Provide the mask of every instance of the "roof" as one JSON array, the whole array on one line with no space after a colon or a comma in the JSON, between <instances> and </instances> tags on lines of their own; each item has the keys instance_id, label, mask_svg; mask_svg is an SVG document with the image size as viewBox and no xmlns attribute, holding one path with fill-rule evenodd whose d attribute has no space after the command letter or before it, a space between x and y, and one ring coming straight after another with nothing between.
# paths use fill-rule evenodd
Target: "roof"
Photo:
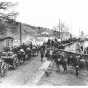
<instances>
[{"instance_id":1,"label":"roof","mask_svg":"<svg viewBox=\"0 0 88 88\"><path fill-rule=\"evenodd\" d=\"M3 37L5 38L0 38L0 41L3 41L7 39L13 39L11 40L15 39L11 37Z\"/></svg>"}]
</instances>

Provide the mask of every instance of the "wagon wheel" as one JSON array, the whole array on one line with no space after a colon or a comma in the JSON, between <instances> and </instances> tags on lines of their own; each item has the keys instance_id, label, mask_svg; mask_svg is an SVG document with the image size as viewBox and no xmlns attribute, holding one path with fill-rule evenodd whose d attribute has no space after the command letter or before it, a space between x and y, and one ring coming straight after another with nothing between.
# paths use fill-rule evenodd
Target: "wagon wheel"
<instances>
[{"instance_id":1,"label":"wagon wheel","mask_svg":"<svg viewBox=\"0 0 88 88\"><path fill-rule=\"evenodd\" d=\"M9 66L9 65L5 63L4 70L4 75L6 75L7 70L8 72Z\"/></svg>"},{"instance_id":2,"label":"wagon wheel","mask_svg":"<svg viewBox=\"0 0 88 88\"><path fill-rule=\"evenodd\" d=\"M1 77L4 77L8 69L8 68L7 64L2 62L1 71Z\"/></svg>"},{"instance_id":3,"label":"wagon wheel","mask_svg":"<svg viewBox=\"0 0 88 88\"><path fill-rule=\"evenodd\" d=\"M4 69L1 69L1 77L4 77L5 76L5 72Z\"/></svg>"},{"instance_id":4,"label":"wagon wheel","mask_svg":"<svg viewBox=\"0 0 88 88\"><path fill-rule=\"evenodd\" d=\"M4 69L5 67L5 72L7 72L9 68L9 64L5 63Z\"/></svg>"},{"instance_id":5,"label":"wagon wheel","mask_svg":"<svg viewBox=\"0 0 88 88\"><path fill-rule=\"evenodd\" d=\"M4 67L2 66L4 66L2 61L1 70L1 77L5 76L4 75Z\"/></svg>"}]
</instances>

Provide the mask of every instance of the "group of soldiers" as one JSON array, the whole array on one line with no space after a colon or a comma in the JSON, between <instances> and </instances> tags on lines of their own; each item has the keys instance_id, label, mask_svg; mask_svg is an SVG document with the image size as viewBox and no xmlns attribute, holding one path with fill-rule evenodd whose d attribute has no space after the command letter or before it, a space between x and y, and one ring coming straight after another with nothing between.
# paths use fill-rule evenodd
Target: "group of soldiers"
<instances>
[{"instance_id":1,"label":"group of soldiers","mask_svg":"<svg viewBox=\"0 0 88 88\"><path fill-rule=\"evenodd\" d=\"M41 58L41 62L42 62L44 57L48 58L46 59L49 60L55 63L57 68L57 71L60 71L60 66L62 66L65 73L66 72L67 72L70 67L75 71L75 74L77 78L79 74L80 69L81 70L86 69L88 70L88 59L87 61L88 55L79 54L75 53L68 51L70 52L64 51L65 47L64 45L68 42L62 43L60 43L56 40L52 41L54 40L48 40L48 42L43 44L40 49ZM82 46L81 49L83 48Z\"/></svg>"}]
</instances>

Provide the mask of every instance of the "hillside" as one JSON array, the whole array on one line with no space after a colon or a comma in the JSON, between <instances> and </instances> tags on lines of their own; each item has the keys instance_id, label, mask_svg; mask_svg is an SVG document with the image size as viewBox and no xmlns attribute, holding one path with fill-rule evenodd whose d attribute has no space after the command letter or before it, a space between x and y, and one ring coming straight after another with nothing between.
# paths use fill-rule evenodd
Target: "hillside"
<instances>
[{"instance_id":1,"label":"hillside","mask_svg":"<svg viewBox=\"0 0 88 88\"><path fill-rule=\"evenodd\" d=\"M0 30L0 34L1 32L0 36L3 37L1 36L6 36L6 35L10 36L14 38L14 40L18 41L17 44L19 42L20 38L20 25L21 27L22 41L25 42L23 41L28 41L32 40L33 42L33 39L37 39L39 41L40 39L40 41L44 39L44 38L48 36L49 37L53 36L54 37L58 37L59 35L59 31L58 33L56 30L56 32L53 30L47 29L49 28L40 27L32 26L27 24L19 23L11 24L13 23L6 23L4 28L1 24L0 26L2 26L0 28L3 28L3 30ZM69 39L71 36L72 35L68 32L64 32L66 33L63 32L61 33L60 34L61 34L61 38L67 40L65 39Z\"/></svg>"},{"instance_id":2,"label":"hillside","mask_svg":"<svg viewBox=\"0 0 88 88\"><path fill-rule=\"evenodd\" d=\"M32 26L27 24L23 24L21 23L22 37L23 41L26 40L24 41L29 40L33 38L42 37L42 36L46 37L47 35L43 33L48 33L48 35L52 35L53 31L49 30L48 28L38 27ZM11 35L15 40L19 40L20 36L20 23L15 24L7 23L5 25L6 28L3 28L4 32L1 30L0 33L1 33L5 36L7 33L10 37ZM0 26L2 27L1 24Z\"/></svg>"}]
</instances>

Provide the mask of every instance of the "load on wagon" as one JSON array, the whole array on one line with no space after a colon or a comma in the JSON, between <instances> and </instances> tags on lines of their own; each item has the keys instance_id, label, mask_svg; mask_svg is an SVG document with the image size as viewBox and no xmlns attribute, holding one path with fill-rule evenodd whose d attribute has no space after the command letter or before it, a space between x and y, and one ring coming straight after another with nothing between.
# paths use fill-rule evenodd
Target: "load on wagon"
<instances>
[{"instance_id":1,"label":"load on wagon","mask_svg":"<svg viewBox=\"0 0 88 88\"><path fill-rule=\"evenodd\" d=\"M17 55L12 52L2 52L1 58L5 63L9 65L9 67L11 67L15 69L17 64Z\"/></svg>"}]
</instances>

